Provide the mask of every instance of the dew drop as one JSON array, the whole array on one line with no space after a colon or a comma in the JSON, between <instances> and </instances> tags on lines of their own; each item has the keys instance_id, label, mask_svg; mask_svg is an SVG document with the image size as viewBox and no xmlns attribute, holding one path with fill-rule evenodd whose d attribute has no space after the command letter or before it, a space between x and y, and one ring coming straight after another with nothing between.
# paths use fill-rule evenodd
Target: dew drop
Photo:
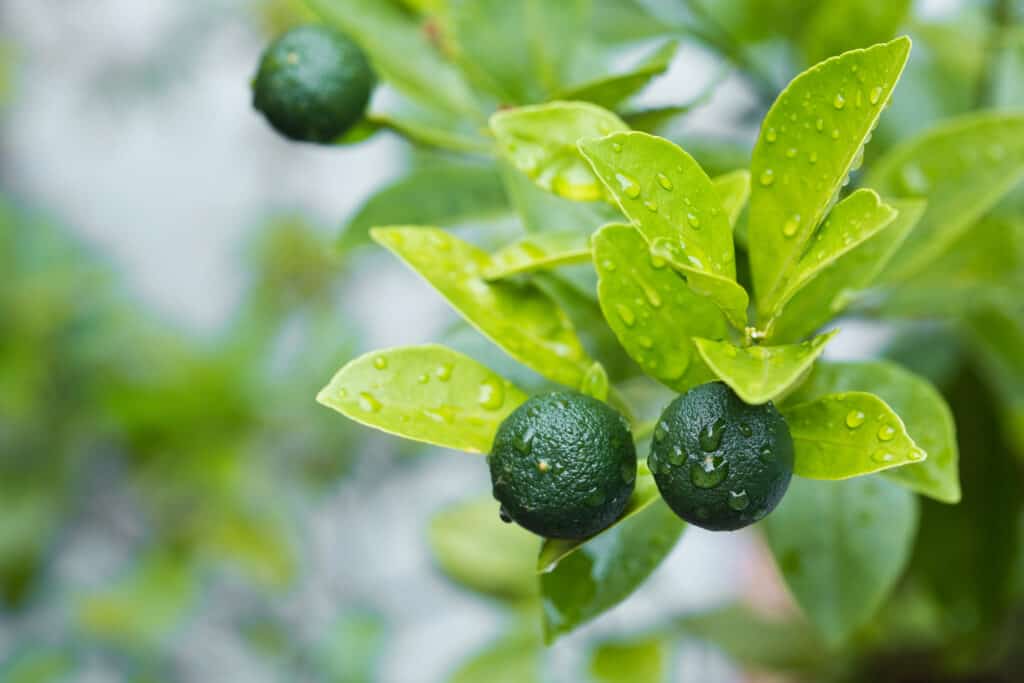
<instances>
[{"instance_id":1,"label":"dew drop","mask_svg":"<svg viewBox=\"0 0 1024 683\"><path fill-rule=\"evenodd\" d=\"M358 404L361 410L372 413L379 412L382 407L381 403L371 394L367 392L361 392L359 395Z\"/></svg>"},{"instance_id":2,"label":"dew drop","mask_svg":"<svg viewBox=\"0 0 1024 683\"><path fill-rule=\"evenodd\" d=\"M663 173L659 172L656 177L661 187L668 191L672 191L674 186L670 179Z\"/></svg>"},{"instance_id":3,"label":"dew drop","mask_svg":"<svg viewBox=\"0 0 1024 683\"><path fill-rule=\"evenodd\" d=\"M666 458L670 464L677 466L681 465L686 459L687 455L680 445L676 444Z\"/></svg>"},{"instance_id":4,"label":"dew drop","mask_svg":"<svg viewBox=\"0 0 1024 683\"><path fill-rule=\"evenodd\" d=\"M606 500L606 495L602 489L594 489L584 500L585 504L590 507L597 507L603 504Z\"/></svg>"},{"instance_id":5,"label":"dew drop","mask_svg":"<svg viewBox=\"0 0 1024 683\"><path fill-rule=\"evenodd\" d=\"M721 456L717 457L709 455L700 461L691 465L689 471L690 478L692 483L699 488L713 488L719 485L724 481L728 474L728 465Z\"/></svg>"},{"instance_id":6,"label":"dew drop","mask_svg":"<svg viewBox=\"0 0 1024 683\"><path fill-rule=\"evenodd\" d=\"M632 199L637 199L640 194L640 187L636 180L622 173L616 173L616 180L618 181L620 189L626 196Z\"/></svg>"},{"instance_id":7,"label":"dew drop","mask_svg":"<svg viewBox=\"0 0 1024 683\"><path fill-rule=\"evenodd\" d=\"M815 151L811 151L808 157L809 163L813 164L812 165L817 163L818 157L817 152Z\"/></svg>"},{"instance_id":8,"label":"dew drop","mask_svg":"<svg viewBox=\"0 0 1024 683\"><path fill-rule=\"evenodd\" d=\"M712 452L718 449L721 443L724 429L724 421L720 419L702 426L698 439L701 449L707 452Z\"/></svg>"},{"instance_id":9,"label":"dew drop","mask_svg":"<svg viewBox=\"0 0 1024 683\"><path fill-rule=\"evenodd\" d=\"M421 373L417 378L417 382L420 384L424 384L428 383L429 379L429 376L425 373Z\"/></svg>"},{"instance_id":10,"label":"dew drop","mask_svg":"<svg viewBox=\"0 0 1024 683\"><path fill-rule=\"evenodd\" d=\"M874 462L881 464L890 463L896 458L892 453L884 449L880 448L875 450L871 457Z\"/></svg>"},{"instance_id":11,"label":"dew drop","mask_svg":"<svg viewBox=\"0 0 1024 683\"><path fill-rule=\"evenodd\" d=\"M745 490L739 491L729 491L729 495L727 503L730 508L735 511L744 511L749 505L749 496Z\"/></svg>"},{"instance_id":12,"label":"dew drop","mask_svg":"<svg viewBox=\"0 0 1024 683\"><path fill-rule=\"evenodd\" d=\"M824 121L822 118L818 118L815 123L816 130L819 132L823 132L824 126Z\"/></svg>"},{"instance_id":13,"label":"dew drop","mask_svg":"<svg viewBox=\"0 0 1024 683\"><path fill-rule=\"evenodd\" d=\"M651 200L647 200L643 202L644 205L650 212L655 213L658 211L658 205L656 201Z\"/></svg>"},{"instance_id":14,"label":"dew drop","mask_svg":"<svg viewBox=\"0 0 1024 683\"><path fill-rule=\"evenodd\" d=\"M901 170L900 177L904 188L911 193L920 194L926 193L930 185L928 178L922 169L915 163L908 163Z\"/></svg>"},{"instance_id":15,"label":"dew drop","mask_svg":"<svg viewBox=\"0 0 1024 683\"><path fill-rule=\"evenodd\" d=\"M891 441L894 437L896 433L895 428L890 425L882 425L879 429L877 433L877 438L881 441Z\"/></svg>"},{"instance_id":16,"label":"dew drop","mask_svg":"<svg viewBox=\"0 0 1024 683\"><path fill-rule=\"evenodd\" d=\"M520 454L525 456L530 454L532 451L532 442L536 432L531 428L527 428L522 434L518 434L513 437L513 446Z\"/></svg>"},{"instance_id":17,"label":"dew drop","mask_svg":"<svg viewBox=\"0 0 1024 683\"><path fill-rule=\"evenodd\" d=\"M761 462L765 464L770 464L774 463L775 459L774 454L769 446L765 445L759 450L758 457Z\"/></svg>"},{"instance_id":18,"label":"dew drop","mask_svg":"<svg viewBox=\"0 0 1024 683\"><path fill-rule=\"evenodd\" d=\"M387 369L388 363L387 358L381 356L377 356L373 361L374 367L379 370Z\"/></svg>"},{"instance_id":19,"label":"dew drop","mask_svg":"<svg viewBox=\"0 0 1024 683\"><path fill-rule=\"evenodd\" d=\"M744 422L740 422L738 427L740 432L744 437L748 437L752 436L752 429L749 424Z\"/></svg>"},{"instance_id":20,"label":"dew drop","mask_svg":"<svg viewBox=\"0 0 1024 683\"><path fill-rule=\"evenodd\" d=\"M651 252L650 257L650 264L653 269L659 270L665 267L666 263L665 259Z\"/></svg>"},{"instance_id":21,"label":"dew drop","mask_svg":"<svg viewBox=\"0 0 1024 683\"><path fill-rule=\"evenodd\" d=\"M836 110L840 110L844 108L846 101L844 97L841 93L837 93L833 100L833 106Z\"/></svg>"},{"instance_id":22,"label":"dew drop","mask_svg":"<svg viewBox=\"0 0 1024 683\"><path fill-rule=\"evenodd\" d=\"M767 169L761 173L759 177L759 181L761 185L766 187L772 185L774 181L774 173L772 169Z\"/></svg>"},{"instance_id":23,"label":"dew drop","mask_svg":"<svg viewBox=\"0 0 1024 683\"><path fill-rule=\"evenodd\" d=\"M649 350L653 348L653 342L650 337L644 336L638 336L637 339L637 343L641 348Z\"/></svg>"},{"instance_id":24,"label":"dew drop","mask_svg":"<svg viewBox=\"0 0 1024 683\"><path fill-rule=\"evenodd\" d=\"M660 442L664 440L669 433L669 429L666 423L660 422L656 427L653 434L653 438L655 442Z\"/></svg>"},{"instance_id":25,"label":"dew drop","mask_svg":"<svg viewBox=\"0 0 1024 683\"><path fill-rule=\"evenodd\" d=\"M873 105L877 105L881 97L882 93L882 87L875 86L869 93L869 102Z\"/></svg>"},{"instance_id":26,"label":"dew drop","mask_svg":"<svg viewBox=\"0 0 1024 683\"><path fill-rule=\"evenodd\" d=\"M655 309L660 308L663 304L661 297L656 290L642 282L645 296L649 304Z\"/></svg>"},{"instance_id":27,"label":"dew drop","mask_svg":"<svg viewBox=\"0 0 1024 683\"><path fill-rule=\"evenodd\" d=\"M618 153L622 151L622 146L621 144L617 142L613 142L611 146L614 152Z\"/></svg>"},{"instance_id":28,"label":"dew drop","mask_svg":"<svg viewBox=\"0 0 1024 683\"><path fill-rule=\"evenodd\" d=\"M652 451L649 455L647 459L647 466L649 470L652 474L656 474L659 472L660 464L655 453Z\"/></svg>"},{"instance_id":29,"label":"dew drop","mask_svg":"<svg viewBox=\"0 0 1024 683\"><path fill-rule=\"evenodd\" d=\"M701 224L699 218L692 212L687 214L687 221L689 225L695 229L699 229Z\"/></svg>"},{"instance_id":30,"label":"dew drop","mask_svg":"<svg viewBox=\"0 0 1024 683\"><path fill-rule=\"evenodd\" d=\"M774 143L777 139L777 134L774 128L768 128L765 134L766 141L770 143Z\"/></svg>"},{"instance_id":31,"label":"dew drop","mask_svg":"<svg viewBox=\"0 0 1024 683\"><path fill-rule=\"evenodd\" d=\"M794 158L798 155L798 151L796 147L791 147L786 150L785 156L790 159Z\"/></svg>"},{"instance_id":32,"label":"dew drop","mask_svg":"<svg viewBox=\"0 0 1024 683\"><path fill-rule=\"evenodd\" d=\"M441 382L447 382L451 378L453 367L451 363L443 363L435 369L435 375Z\"/></svg>"},{"instance_id":33,"label":"dew drop","mask_svg":"<svg viewBox=\"0 0 1024 683\"><path fill-rule=\"evenodd\" d=\"M914 449L909 453L909 458L913 461L920 461L925 457L925 453L919 449Z\"/></svg>"},{"instance_id":34,"label":"dew drop","mask_svg":"<svg viewBox=\"0 0 1024 683\"><path fill-rule=\"evenodd\" d=\"M497 410L503 406L505 399L505 392L501 382L493 379L486 379L480 383L478 394L478 403L484 408L488 410Z\"/></svg>"},{"instance_id":35,"label":"dew drop","mask_svg":"<svg viewBox=\"0 0 1024 683\"><path fill-rule=\"evenodd\" d=\"M793 237L798 231L800 227L801 218L799 214L795 214L789 218L783 226L782 232L785 237Z\"/></svg>"},{"instance_id":36,"label":"dew drop","mask_svg":"<svg viewBox=\"0 0 1024 683\"><path fill-rule=\"evenodd\" d=\"M616 270L616 264L609 259L602 260L602 267L607 271L611 272Z\"/></svg>"},{"instance_id":37,"label":"dew drop","mask_svg":"<svg viewBox=\"0 0 1024 683\"><path fill-rule=\"evenodd\" d=\"M847 427L851 429L855 429L859 427L864 423L866 416L862 411L856 410L852 410L846 415L845 422Z\"/></svg>"},{"instance_id":38,"label":"dew drop","mask_svg":"<svg viewBox=\"0 0 1024 683\"><path fill-rule=\"evenodd\" d=\"M831 132L831 139L836 140L840 137L840 133L838 128L834 128Z\"/></svg>"},{"instance_id":39,"label":"dew drop","mask_svg":"<svg viewBox=\"0 0 1024 683\"><path fill-rule=\"evenodd\" d=\"M624 304L618 303L615 307L616 312L624 324L628 327L632 327L635 323L636 320L634 312Z\"/></svg>"}]
</instances>

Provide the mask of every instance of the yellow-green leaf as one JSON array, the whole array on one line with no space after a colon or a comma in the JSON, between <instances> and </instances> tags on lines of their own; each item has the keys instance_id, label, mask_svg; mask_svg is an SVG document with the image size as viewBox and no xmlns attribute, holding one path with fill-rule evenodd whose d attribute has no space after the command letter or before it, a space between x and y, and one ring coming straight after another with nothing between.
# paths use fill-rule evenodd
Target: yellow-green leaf
<instances>
[{"instance_id":1,"label":"yellow-green leaf","mask_svg":"<svg viewBox=\"0 0 1024 683\"><path fill-rule=\"evenodd\" d=\"M722 207L725 212L731 227L735 230L737 222L748 201L750 193L750 172L744 168L714 177L712 181L719 198Z\"/></svg>"},{"instance_id":2,"label":"yellow-green leaf","mask_svg":"<svg viewBox=\"0 0 1024 683\"><path fill-rule=\"evenodd\" d=\"M752 346L740 348L727 341L718 341L698 338L694 340L701 356L714 373L727 384L748 404L761 404L777 398L798 381L823 351L826 344L838 332L834 330L799 344L779 346Z\"/></svg>"},{"instance_id":3,"label":"yellow-green leaf","mask_svg":"<svg viewBox=\"0 0 1024 683\"><path fill-rule=\"evenodd\" d=\"M484 272L485 277L491 281L514 275L541 270L547 270L563 265L590 261L591 257L588 235L576 230L536 233L523 238L503 247L491 255L491 262Z\"/></svg>"},{"instance_id":4,"label":"yellow-green leaf","mask_svg":"<svg viewBox=\"0 0 1024 683\"><path fill-rule=\"evenodd\" d=\"M751 161L753 184L750 202L750 256L758 312L764 317L774 310L784 287L786 274L798 259L850 173L859 164L863 148L890 97L908 57L911 41L904 36L891 42L848 52L818 64L794 79L775 102L765 118Z\"/></svg>"},{"instance_id":5,"label":"yellow-green leaf","mask_svg":"<svg viewBox=\"0 0 1024 683\"><path fill-rule=\"evenodd\" d=\"M568 318L553 300L532 284L507 281L487 282L483 275L492 265L487 253L439 229L423 227L390 227L371 230L373 239L392 251L436 289L472 325L515 359L553 381L575 388L579 387L584 375L593 362L583 349Z\"/></svg>"},{"instance_id":6,"label":"yellow-green leaf","mask_svg":"<svg viewBox=\"0 0 1024 683\"><path fill-rule=\"evenodd\" d=\"M487 368L468 357L440 345L423 345L371 352L351 361L340 370L317 396L317 401L362 424L409 439L469 452L484 453L490 450L495 433L506 416L527 399L526 394Z\"/></svg>"}]
</instances>

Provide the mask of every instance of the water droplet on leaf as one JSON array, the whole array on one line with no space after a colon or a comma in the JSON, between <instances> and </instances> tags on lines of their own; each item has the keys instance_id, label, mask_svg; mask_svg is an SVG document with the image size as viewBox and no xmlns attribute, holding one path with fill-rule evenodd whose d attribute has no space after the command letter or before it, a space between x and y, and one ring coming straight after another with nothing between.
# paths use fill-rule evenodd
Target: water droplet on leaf
<instances>
[{"instance_id":1,"label":"water droplet on leaf","mask_svg":"<svg viewBox=\"0 0 1024 683\"><path fill-rule=\"evenodd\" d=\"M846 415L845 422L848 428L855 429L861 426L864 422L866 418L865 414L861 411L857 410L852 410Z\"/></svg>"}]
</instances>

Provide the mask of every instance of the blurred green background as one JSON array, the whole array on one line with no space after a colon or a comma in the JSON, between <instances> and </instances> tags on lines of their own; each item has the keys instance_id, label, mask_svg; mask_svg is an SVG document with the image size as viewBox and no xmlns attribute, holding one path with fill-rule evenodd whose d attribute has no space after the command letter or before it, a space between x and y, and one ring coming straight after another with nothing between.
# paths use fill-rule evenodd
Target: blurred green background
<instances>
[{"instance_id":1,"label":"blurred green background","mask_svg":"<svg viewBox=\"0 0 1024 683\"><path fill-rule=\"evenodd\" d=\"M277 32L311 17L299 0L92 0L6 0L0 7L0 621L0 681L543 681L938 680L924 661L941 660L948 679L1010 681L1024 666L1021 451L1024 369L1001 366L1020 344L1005 332L1023 319L1017 301L1006 307L941 309L914 290L892 305L915 322L845 324L837 357L867 357L883 349L941 383L957 410L964 461L965 502L956 509L925 502L915 572L871 631L850 652L824 654L799 617L755 534L714 535L693 530L631 601L539 654L532 563L536 541L498 523L481 461L369 433L314 403L314 394L346 359L371 348L441 339L515 372L397 263L353 238L338 246L339 224L371 221L373 193L400 178L432 177L452 159L384 131L357 145L330 148L291 144L277 136L250 107L249 83L262 48ZM596 34L628 56L667 34L680 42L669 69L634 100L658 132L682 143L708 168L725 171L745 164L763 112L790 77L819 58L908 31L916 40L914 56L867 159L940 121L981 108L1024 106L1024 8L1002 0L859 3L893 15L882 35L862 35L844 3L738 0L689 2L595 0ZM935 276L963 298L1020 296L1020 260L1000 272L987 257ZM1019 189L996 213L1019 228L1024 200ZM500 236L505 217L465 214ZM476 192L493 192L499 181L481 171Z\"/></svg>"}]
</instances>

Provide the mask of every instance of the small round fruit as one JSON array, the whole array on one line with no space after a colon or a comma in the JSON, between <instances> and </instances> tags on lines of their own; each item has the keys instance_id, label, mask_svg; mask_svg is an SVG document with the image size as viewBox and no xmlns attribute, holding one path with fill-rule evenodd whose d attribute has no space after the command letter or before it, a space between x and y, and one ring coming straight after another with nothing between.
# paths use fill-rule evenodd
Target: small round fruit
<instances>
[{"instance_id":1,"label":"small round fruit","mask_svg":"<svg viewBox=\"0 0 1024 683\"><path fill-rule=\"evenodd\" d=\"M579 539L593 535L613 523L622 513L634 488L637 464L634 444L628 423L621 415L601 401L573 392L557 392L531 398L510 414L499 428L488 460L494 496L501 504L501 519L515 522L534 533L551 538Z\"/></svg>"},{"instance_id":2,"label":"small round fruit","mask_svg":"<svg viewBox=\"0 0 1024 683\"><path fill-rule=\"evenodd\" d=\"M294 140L328 144L337 139L363 117L375 82L373 71L361 48L344 35L321 25L306 25L291 29L271 43L264 52L253 85L253 103L279 133Z\"/></svg>"},{"instance_id":3,"label":"small round fruit","mask_svg":"<svg viewBox=\"0 0 1024 683\"><path fill-rule=\"evenodd\" d=\"M686 521L709 530L736 530L762 518L775 508L788 488L793 469L793 444L787 424L773 404L747 405L726 385L718 381L698 386L676 398L664 411L655 429L648 464L662 496L671 509Z\"/></svg>"}]
</instances>

